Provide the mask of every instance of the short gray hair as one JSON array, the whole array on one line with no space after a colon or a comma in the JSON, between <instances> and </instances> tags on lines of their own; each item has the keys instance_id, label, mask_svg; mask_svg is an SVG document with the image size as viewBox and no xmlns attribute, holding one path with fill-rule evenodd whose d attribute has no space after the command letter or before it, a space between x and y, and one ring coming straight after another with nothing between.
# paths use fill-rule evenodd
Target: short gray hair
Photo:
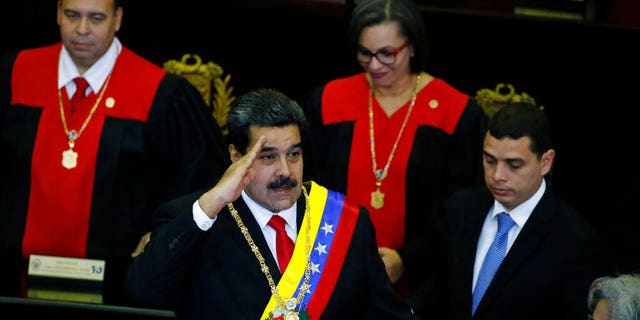
<instances>
[{"instance_id":1,"label":"short gray hair","mask_svg":"<svg viewBox=\"0 0 640 320\"><path fill-rule=\"evenodd\" d=\"M598 302L604 300L608 300L610 320L640 320L640 274L623 274L616 276L606 276L595 279L592 283L590 287L587 300L588 304L589 312L593 313Z\"/></svg>"}]
</instances>

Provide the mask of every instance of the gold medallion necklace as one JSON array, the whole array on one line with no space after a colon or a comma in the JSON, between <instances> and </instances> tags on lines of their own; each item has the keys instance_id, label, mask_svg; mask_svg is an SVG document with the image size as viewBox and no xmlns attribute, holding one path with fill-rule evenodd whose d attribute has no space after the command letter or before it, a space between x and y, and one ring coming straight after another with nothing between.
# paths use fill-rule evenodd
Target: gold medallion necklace
<instances>
[{"instance_id":1,"label":"gold medallion necklace","mask_svg":"<svg viewBox=\"0 0 640 320\"><path fill-rule=\"evenodd\" d=\"M272 311L270 315L272 319L282 317L286 320L293 320L308 319L308 316L304 310L300 310L302 301L304 296L310 288L310 273L311 261L310 257L311 247L310 241L311 225L311 217L309 201L309 197L306 189L303 184L302 188L305 198L305 214L307 219L306 238L306 258L304 282L300 288L296 297L292 297L288 299L283 299L280 295L277 287L270 273L269 268L266 264L264 258L257 247L237 211L234 207L232 203L228 203L227 206L243 235L257 259L260 265L261 269L267 280L272 294L275 298L277 302L276 310Z\"/></svg>"},{"instance_id":2,"label":"gold medallion necklace","mask_svg":"<svg viewBox=\"0 0 640 320\"><path fill-rule=\"evenodd\" d=\"M78 153L73 150L76 141L83 132L92 118L102 99L110 80L111 72L106 79L104 84L96 100L87 117L84 121L79 130L77 132L75 129L69 130L67 125L62 98L61 89L58 90L58 99L61 118L65 133L68 138L68 143L69 149L62 152L62 166L68 169L74 169L77 165Z\"/></svg>"},{"instance_id":3,"label":"gold medallion necklace","mask_svg":"<svg viewBox=\"0 0 640 320\"><path fill-rule=\"evenodd\" d=\"M405 117L390 153L386 164L383 169L378 169L377 165L375 147L374 121L373 110L373 87L370 85L368 105L370 142L370 148L372 159L372 164L374 176L376 180L376 190L371 193L371 206L375 209L381 209L384 205L384 198L385 194L381 191L382 182L387 176L388 171L399 142L415 104L420 78L420 74L417 74L416 81L414 89L412 93L412 98Z\"/></svg>"}]
</instances>

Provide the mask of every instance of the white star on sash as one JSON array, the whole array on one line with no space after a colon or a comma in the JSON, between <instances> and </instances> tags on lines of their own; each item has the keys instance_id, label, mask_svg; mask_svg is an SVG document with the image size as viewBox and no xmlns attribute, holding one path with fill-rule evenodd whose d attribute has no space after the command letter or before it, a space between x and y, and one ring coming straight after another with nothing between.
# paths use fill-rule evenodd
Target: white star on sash
<instances>
[{"instance_id":1,"label":"white star on sash","mask_svg":"<svg viewBox=\"0 0 640 320\"><path fill-rule=\"evenodd\" d=\"M325 232L325 236L326 235L329 233L334 233L333 230L333 225L329 225L326 221L321 229Z\"/></svg>"},{"instance_id":2,"label":"white star on sash","mask_svg":"<svg viewBox=\"0 0 640 320\"><path fill-rule=\"evenodd\" d=\"M319 268L320 264L316 264L312 262L311 263L311 271L314 273L318 273L320 272Z\"/></svg>"},{"instance_id":3,"label":"white star on sash","mask_svg":"<svg viewBox=\"0 0 640 320\"><path fill-rule=\"evenodd\" d=\"M313 248L318 252L319 255L326 254L328 254L327 253L326 249L327 245L324 245L320 243L318 243L316 247L317 248Z\"/></svg>"}]
</instances>

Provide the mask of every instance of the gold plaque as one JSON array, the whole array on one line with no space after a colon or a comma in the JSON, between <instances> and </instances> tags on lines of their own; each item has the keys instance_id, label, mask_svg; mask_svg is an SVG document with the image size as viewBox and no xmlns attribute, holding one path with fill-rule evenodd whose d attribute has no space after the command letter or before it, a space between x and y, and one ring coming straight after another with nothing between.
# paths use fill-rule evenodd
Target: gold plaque
<instances>
[{"instance_id":1,"label":"gold plaque","mask_svg":"<svg viewBox=\"0 0 640 320\"><path fill-rule=\"evenodd\" d=\"M66 168L67 169L72 169L76 167L77 166L77 162L78 154L70 148L69 149L63 152L62 155L62 166Z\"/></svg>"},{"instance_id":2,"label":"gold plaque","mask_svg":"<svg viewBox=\"0 0 640 320\"><path fill-rule=\"evenodd\" d=\"M377 191L372 192L371 195L371 206L376 209L381 209L384 205L384 193L381 192L379 188L375 190Z\"/></svg>"}]
</instances>

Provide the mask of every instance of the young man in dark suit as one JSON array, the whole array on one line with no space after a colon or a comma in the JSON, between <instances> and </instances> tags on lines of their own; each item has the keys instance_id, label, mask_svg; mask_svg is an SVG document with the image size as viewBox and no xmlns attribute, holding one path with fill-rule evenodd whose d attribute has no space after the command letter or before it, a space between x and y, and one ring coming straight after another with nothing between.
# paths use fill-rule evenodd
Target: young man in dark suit
<instances>
[{"instance_id":1,"label":"young man in dark suit","mask_svg":"<svg viewBox=\"0 0 640 320\"><path fill-rule=\"evenodd\" d=\"M483 160L486 188L463 190L454 194L447 202L442 246L437 249L432 260L438 271L412 299L417 315L427 318L448 319L564 319L585 319L587 307L584 298L592 280L608 272L603 244L595 230L582 215L552 192L544 177L552 169L555 153L551 143L551 128L543 111L530 104L519 103L505 106L490 121L483 145Z\"/></svg>"},{"instance_id":2,"label":"young man in dark suit","mask_svg":"<svg viewBox=\"0 0 640 320\"><path fill-rule=\"evenodd\" d=\"M305 126L305 119L299 104L275 90L261 89L240 96L228 115L230 166L216 186L207 191L180 198L158 209L158 219L167 215L178 217L156 228L143 253L135 259L129 271L127 290L133 299L147 306L175 308L177 319L412 319L413 315L407 303L395 293L378 253L374 229L366 209L355 205L341 195L312 182L302 183L303 165L302 130ZM286 235L279 235L269 224L274 217L284 218ZM295 241L292 257L283 259L282 241Z\"/></svg>"}]
</instances>

